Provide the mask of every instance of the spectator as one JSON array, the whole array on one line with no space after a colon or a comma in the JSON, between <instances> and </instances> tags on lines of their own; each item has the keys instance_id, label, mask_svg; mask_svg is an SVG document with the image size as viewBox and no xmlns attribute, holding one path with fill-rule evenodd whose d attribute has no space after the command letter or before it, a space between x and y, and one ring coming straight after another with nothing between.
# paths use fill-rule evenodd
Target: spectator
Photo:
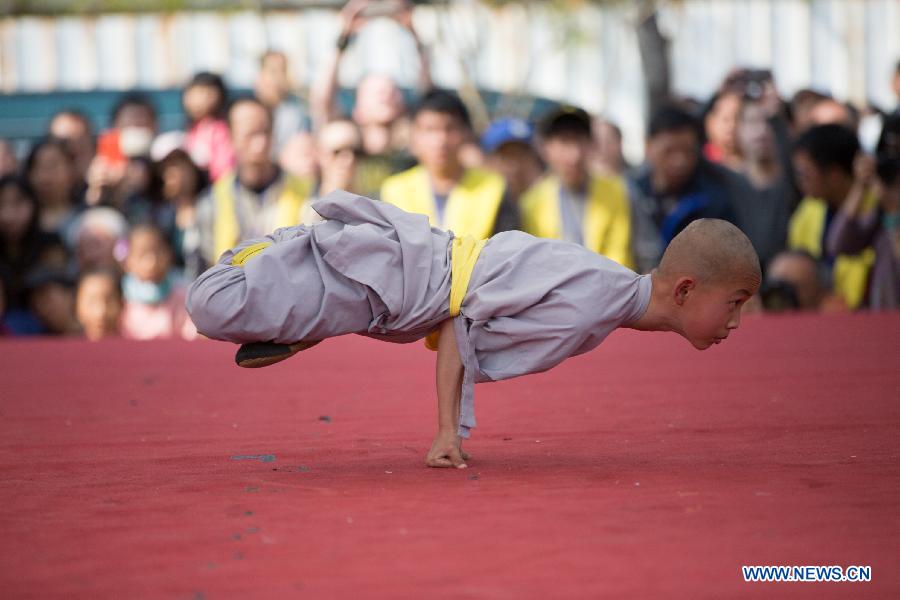
<instances>
[{"instance_id":1,"label":"spectator","mask_svg":"<svg viewBox=\"0 0 900 600\"><path fill-rule=\"evenodd\" d=\"M504 177L507 193L511 201L517 205L523 193L541 177L544 167L540 158L533 145L534 130L530 124L520 119L512 118L502 118L493 122L482 135L481 142L482 149L486 156L486 166Z\"/></svg>"},{"instance_id":2,"label":"spectator","mask_svg":"<svg viewBox=\"0 0 900 600\"><path fill-rule=\"evenodd\" d=\"M591 163L592 171L601 175L616 176L623 176L630 167L623 154L623 139L621 130L614 122L604 119L595 119L593 123L593 134L594 142Z\"/></svg>"},{"instance_id":3,"label":"spectator","mask_svg":"<svg viewBox=\"0 0 900 600\"><path fill-rule=\"evenodd\" d=\"M118 208L123 207L125 202L119 190L127 169L127 159L119 156L114 157L108 154L111 144L108 137L101 136L100 143L105 145L92 160L88 170L84 198L86 206L114 206Z\"/></svg>"},{"instance_id":4,"label":"spectator","mask_svg":"<svg viewBox=\"0 0 900 600\"><path fill-rule=\"evenodd\" d=\"M0 137L0 177L17 174L18 168L18 160L12 147L8 141Z\"/></svg>"},{"instance_id":5,"label":"spectator","mask_svg":"<svg viewBox=\"0 0 900 600\"><path fill-rule=\"evenodd\" d=\"M335 190L343 190L358 193L355 180L359 157L362 155L362 140L357 126L351 120L335 120L323 126L317 134L318 162L320 166L320 177L316 196L323 196Z\"/></svg>"},{"instance_id":6,"label":"spectator","mask_svg":"<svg viewBox=\"0 0 900 600\"><path fill-rule=\"evenodd\" d=\"M213 182L234 167L234 152L229 137L228 126L224 119L227 96L227 91L224 83L220 76L207 72L202 72L195 75L185 88L182 99L182 103L188 120L185 146L195 164L208 172Z\"/></svg>"},{"instance_id":7,"label":"spectator","mask_svg":"<svg viewBox=\"0 0 900 600\"><path fill-rule=\"evenodd\" d=\"M402 92L391 78L378 74L369 74L361 80L356 90L356 102L353 112L353 118L361 128L366 152L375 156L402 150L408 141L409 124L405 119L406 108Z\"/></svg>"},{"instance_id":8,"label":"spectator","mask_svg":"<svg viewBox=\"0 0 900 600\"><path fill-rule=\"evenodd\" d=\"M564 108L554 110L544 117L539 126L542 152L551 172L525 193L521 202L524 229L537 236L562 239L584 246L629 267L634 266L631 244L631 231L629 202L625 184L621 178L589 174L588 165L592 143L591 120L587 112L577 108Z\"/></svg>"},{"instance_id":9,"label":"spectator","mask_svg":"<svg viewBox=\"0 0 900 600\"><path fill-rule=\"evenodd\" d=\"M810 126L829 124L834 124L841 125L854 131L858 128L858 116L855 110L848 105L826 96L813 103L809 110L808 117L809 115Z\"/></svg>"},{"instance_id":10,"label":"spectator","mask_svg":"<svg viewBox=\"0 0 900 600\"><path fill-rule=\"evenodd\" d=\"M832 255L825 244L834 215L851 193L861 193L865 196L860 202L859 212L864 215L876 209L877 201L873 196L862 191L867 182L854 178L853 164L860 147L854 132L840 125L831 124L811 127L795 141L793 160L799 186L804 196L791 218L789 225L788 244L789 249L806 251L831 270L835 293L851 308L857 308L863 304L867 280L875 255L870 248L854 254Z\"/></svg>"},{"instance_id":11,"label":"spectator","mask_svg":"<svg viewBox=\"0 0 900 600\"><path fill-rule=\"evenodd\" d=\"M108 269L96 269L85 272L79 279L76 291L76 317L87 340L92 341L97 341L101 339L120 336L120 321L123 309L123 296L118 272Z\"/></svg>"},{"instance_id":12,"label":"spectator","mask_svg":"<svg viewBox=\"0 0 900 600\"><path fill-rule=\"evenodd\" d=\"M125 300L125 307L122 317L122 333L126 338L143 340L178 337L184 339L196 338L196 330L185 309L185 288L172 271L172 252L162 231L151 225L138 225L130 232L122 286Z\"/></svg>"},{"instance_id":13,"label":"spectator","mask_svg":"<svg viewBox=\"0 0 900 600\"><path fill-rule=\"evenodd\" d=\"M811 115L812 108L820 101L829 97L811 89L801 89L795 93L790 102L790 108L792 128L795 135L800 135L814 124Z\"/></svg>"},{"instance_id":14,"label":"spectator","mask_svg":"<svg viewBox=\"0 0 900 600\"><path fill-rule=\"evenodd\" d=\"M65 235L76 215L77 204L75 198L77 181L74 162L68 151L68 147L61 141L50 138L45 138L34 146L27 158L24 167L25 176L37 199L39 207L39 222L41 230Z\"/></svg>"},{"instance_id":15,"label":"spectator","mask_svg":"<svg viewBox=\"0 0 900 600\"><path fill-rule=\"evenodd\" d=\"M650 121L645 163L630 177L629 190L632 206L633 249L638 270L646 273L658 263L662 250L674 236L693 220L707 217L724 219L733 222L735 218L732 199L745 198L751 191L748 183L739 176L724 168L706 161L701 155L699 124L693 116L678 107L670 105L662 108Z\"/></svg>"},{"instance_id":16,"label":"spectator","mask_svg":"<svg viewBox=\"0 0 900 600\"><path fill-rule=\"evenodd\" d=\"M765 105L761 99L743 98L739 113L736 138L738 154L743 158L738 169L749 181L755 193L747 198L752 198L752 202L733 202L738 225L748 235L760 257L761 264L765 265L786 245L787 225L794 202L793 188L781 164L775 134Z\"/></svg>"},{"instance_id":17,"label":"spectator","mask_svg":"<svg viewBox=\"0 0 900 600\"><path fill-rule=\"evenodd\" d=\"M838 124L855 130L858 124L859 118L856 110L849 105L836 100L829 95L808 89L804 89L796 92L791 101L790 106L794 134L799 136L813 126L827 124Z\"/></svg>"},{"instance_id":18,"label":"spectator","mask_svg":"<svg viewBox=\"0 0 900 600\"><path fill-rule=\"evenodd\" d=\"M53 137L64 141L74 161L76 176L81 187L85 186L89 167L95 153L95 143L92 126L89 117L76 109L65 109L54 114L49 123L48 134Z\"/></svg>"},{"instance_id":19,"label":"spectator","mask_svg":"<svg viewBox=\"0 0 900 600\"><path fill-rule=\"evenodd\" d=\"M162 200L162 183L152 161L149 156L132 157L127 163L124 176L120 185L119 192L124 199L121 209L130 224L149 222L160 224L167 224L170 219L170 207Z\"/></svg>"},{"instance_id":20,"label":"spectator","mask_svg":"<svg viewBox=\"0 0 900 600\"><path fill-rule=\"evenodd\" d=\"M828 286L822 282L821 270L815 258L803 251L785 251L776 255L768 264L765 280L760 291L764 307L767 312L781 312L787 310L818 311L828 293Z\"/></svg>"},{"instance_id":21,"label":"spectator","mask_svg":"<svg viewBox=\"0 0 900 600\"><path fill-rule=\"evenodd\" d=\"M260 69L254 87L255 97L268 108L273 117L273 157L277 157L280 151L291 137L295 134L309 129L308 118L303 109L291 92L293 86L288 71L288 58L282 51L269 50L260 58Z\"/></svg>"},{"instance_id":22,"label":"spectator","mask_svg":"<svg viewBox=\"0 0 900 600\"><path fill-rule=\"evenodd\" d=\"M299 132L290 137L282 149L279 158L279 165L286 172L298 178L314 181L319 179L319 169L315 135L308 132Z\"/></svg>"},{"instance_id":23,"label":"spectator","mask_svg":"<svg viewBox=\"0 0 900 600\"><path fill-rule=\"evenodd\" d=\"M111 206L124 211L130 196L146 194L150 179L150 169L147 159L157 129L156 112L152 102L142 94L130 93L119 99L111 114L112 128L102 134L98 140L97 153L88 170L88 185L84 200L89 206L102 205Z\"/></svg>"},{"instance_id":24,"label":"spectator","mask_svg":"<svg viewBox=\"0 0 900 600\"><path fill-rule=\"evenodd\" d=\"M389 176L410 168L416 163L410 153L411 139L411 124L406 115L402 94L393 81L385 76L377 75L368 75L360 83L357 89L356 104L353 113L353 120L360 126L365 154L359 165L359 181L361 192L366 196L377 197L384 182Z\"/></svg>"},{"instance_id":25,"label":"spectator","mask_svg":"<svg viewBox=\"0 0 900 600\"><path fill-rule=\"evenodd\" d=\"M713 97L708 110L704 118L704 124L707 142L704 146L704 155L709 162L717 163L735 170L739 169L741 160L738 150L736 135L738 115L741 104L741 93L734 89L725 89Z\"/></svg>"},{"instance_id":26,"label":"spectator","mask_svg":"<svg viewBox=\"0 0 900 600\"><path fill-rule=\"evenodd\" d=\"M368 74L357 84L355 105L352 111L352 118L360 128L366 157L359 166L361 193L375 198L385 179L390 175L411 167L413 163L408 153L410 126L402 93L393 79L381 74ZM423 91L432 87L427 55L413 26L411 5L404 2L396 12L381 13L381 6L367 0L350 0L340 12L341 31L334 56L314 86L311 96L313 120L317 127L338 117L337 97L338 93L338 75L341 61L354 36L371 17L384 16L394 19L412 37L420 58L419 89ZM389 11L393 11L396 4L385 4Z\"/></svg>"},{"instance_id":27,"label":"spectator","mask_svg":"<svg viewBox=\"0 0 900 600\"><path fill-rule=\"evenodd\" d=\"M17 307L12 304L15 300L12 290L14 275L4 264L0 263L0 337L7 336L19 336L40 335L44 330L43 325L31 311L28 305L28 294L23 292L19 295L24 298L24 303Z\"/></svg>"},{"instance_id":28,"label":"spectator","mask_svg":"<svg viewBox=\"0 0 900 600\"><path fill-rule=\"evenodd\" d=\"M128 230L128 223L119 211L108 207L92 207L83 212L73 225L71 238L68 243L74 249L75 263L73 271L78 273L97 268L118 268L119 261L123 256L123 249Z\"/></svg>"},{"instance_id":29,"label":"spectator","mask_svg":"<svg viewBox=\"0 0 900 600\"><path fill-rule=\"evenodd\" d=\"M157 130L157 114L155 104L146 96L137 92L129 92L120 97L111 112L111 120L113 129L121 131L133 128L143 130L148 130L152 138Z\"/></svg>"},{"instance_id":30,"label":"spectator","mask_svg":"<svg viewBox=\"0 0 900 600\"><path fill-rule=\"evenodd\" d=\"M157 174L162 183L161 195L166 208L165 219L158 219L154 222L166 233L174 252L174 263L181 269L186 280L192 281L208 267L200 251L200 235L197 217L197 201L208 183L205 175L193 162L181 144L182 139L175 131L158 137L154 144L152 152Z\"/></svg>"},{"instance_id":31,"label":"spectator","mask_svg":"<svg viewBox=\"0 0 900 600\"><path fill-rule=\"evenodd\" d=\"M72 280L63 270L45 267L38 267L30 272L26 277L26 287L28 291L28 306L30 311L37 319L40 325L40 330L36 333L61 336L74 335L80 334L80 326L75 318L74 309L74 293L72 287Z\"/></svg>"},{"instance_id":32,"label":"spectator","mask_svg":"<svg viewBox=\"0 0 900 600\"><path fill-rule=\"evenodd\" d=\"M473 129L471 129L466 139L463 143L459 152L459 159L460 163L465 169L478 168L483 168L486 162L486 158L480 145L479 140Z\"/></svg>"},{"instance_id":33,"label":"spectator","mask_svg":"<svg viewBox=\"0 0 900 600\"><path fill-rule=\"evenodd\" d=\"M459 235L469 235L483 240L496 232L518 228L518 212L506 196L504 179L494 172L482 169L465 169L460 160L460 149L470 133L471 126L467 109L456 95L442 90L433 90L422 98L413 113L412 150L419 162L418 166L388 178L382 186L381 199L409 211L427 215L434 226L452 230Z\"/></svg>"},{"instance_id":34,"label":"spectator","mask_svg":"<svg viewBox=\"0 0 900 600\"><path fill-rule=\"evenodd\" d=\"M737 140L737 128L740 109L744 99L751 99L761 103L767 118L775 120L783 113L783 104L777 92L772 71L767 69L756 69L736 68L729 73L707 107L704 123L707 140L704 152L707 159L735 170L740 170L743 162ZM778 131L778 142L781 142L782 133L779 126Z\"/></svg>"},{"instance_id":35,"label":"spectator","mask_svg":"<svg viewBox=\"0 0 900 600\"><path fill-rule=\"evenodd\" d=\"M8 175L0 178L0 263L9 273L6 289L9 307L13 309L23 308L26 302L25 295L25 273L38 266L65 268L67 261L66 252L61 240L56 234L42 231L39 226L39 212L36 197L27 183L17 177Z\"/></svg>"},{"instance_id":36,"label":"spectator","mask_svg":"<svg viewBox=\"0 0 900 600\"><path fill-rule=\"evenodd\" d=\"M836 255L866 252L866 248L871 247L875 255L866 295L869 307L880 310L900 308L900 114L887 120L878 143L875 159L864 155L858 156L854 164L855 182L833 219L829 228L826 246L828 254ZM865 210L867 192L879 198L880 210Z\"/></svg>"},{"instance_id":37,"label":"spectator","mask_svg":"<svg viewBox=\"0 0 900 600\"><path fill-rule=\"evenodd\" d=\"M214 264L223 251L233 247L242 239L264 236L279 227L297 224L303 208L311 193L312 183L283 172L271 158L272 126L271 116L267 108L255 98L242 98L233 103L228 111L228 123L232 142L236 155L236 167L234 171L223 176L199 202L197 208L201 253L206 264Z\"/></svg>"}]
</instances>

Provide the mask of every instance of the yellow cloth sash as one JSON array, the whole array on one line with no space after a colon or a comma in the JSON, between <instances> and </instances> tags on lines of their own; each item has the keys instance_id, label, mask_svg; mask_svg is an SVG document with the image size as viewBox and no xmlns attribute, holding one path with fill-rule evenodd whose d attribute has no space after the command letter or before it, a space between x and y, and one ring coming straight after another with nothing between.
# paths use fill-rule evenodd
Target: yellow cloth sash
<instances>
[{"instance_id":1,"label":"yellow cloth sash","mask_svg":"<svg viewBox=\"0 0 900 600\"><path fill-rule=\"evenodd\" d=\"M487 239L493 232L497 215L505 189L505 181L500 175L485 169L468 169L459 183L451 192L446 203L443 223L439 219L429 176L423 167L418 166L388 178L382 186L381 199L409 212L424 214L428 216L432 226L452 230L455 234L463 236L468 235L478 239Z\"/></svg>"},{"instance_id":2,"label":"yellow cloth sash","mask_svg":"<svg viewBox=\"0 0 900 600\"><path fill-rule=\"evenodd\" d=\"M212 192L215 208L213 231L215 251L215 255L219 256L236 245L241 241L240 227L236 216L235 203L236 175L232 172L221 177L214 186ZM301 212L310 194L311 186L309 182L285 173L282 191L277 200L277 217L273 229L299 224Z\"/></svg>"},{"instance_id":3,"label":"yellow cloth sash","mask_svg":"<svg viewBox=\"0 0 900 600\"><path fill-rule=\"evenodd\" d=\"M631 231L630 208L627 192L623 180L618 177L592 176L589 183L582 235L585 247L630 268L635 268L631 247ZM534 236L557 239L563 239L563 227L559 200L560 182L556 176L548 175L529 189L522 197L521 206L524 229Z\"/></svg>"},{"instance_id":4,"label":"yellow cloth sash","mask_svg":"<svg viewBox=\"0 0 900 600\"><path fill-rule=\"evenodd\" d=\"M467 292L473 269L482 250L487 240L477 240L470 236L456 237L452 240L451 253L451 286L449 300L450 317L455 317L459 315L463 301ZM429 334L424 342L429 350L437 351L440 337L440 330L436 329Z\"/></svg>"},{"instance_id":5,"label":"yellow cloth sash","mask_svg":"<svg viewBox=\"0 0 900 600\"><path fill-rule=\"evenodd\" d=\"M243 249L232 257L231 264L233 266L243 266L247 261L256 256L260 252L273 244L270 242L260 242L251 245Z\"/></svg>"},{"instance_id":6,"label":"yellow cloth sash","mask_svg":"<svg viewBox=\"0 0 900 600\"><path fill-rule=\"evenodd\" d=\"M822 245L827 212L827 205L824 200L808 197L801 201L791 218L789 226L788 245L790 249L806 251L816 259L821 258L824 252ZM859 307L865 295L869 274L875 259L875 251L871 248L867 248L855 255L839 255L835 259L832 271L833 291L844 300L851 309ZM870 195L863 201L863 210L873 210L878 200Z\"/></svg>"}]
</instances>

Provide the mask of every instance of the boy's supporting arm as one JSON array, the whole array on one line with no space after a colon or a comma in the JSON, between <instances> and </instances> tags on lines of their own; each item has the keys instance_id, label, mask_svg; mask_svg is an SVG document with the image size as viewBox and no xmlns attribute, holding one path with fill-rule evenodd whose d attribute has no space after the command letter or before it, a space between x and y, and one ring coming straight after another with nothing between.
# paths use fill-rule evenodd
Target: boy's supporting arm
<instances>
[{"instance_id":1,"label":"boy's supporting arm","mask_svg":"<svg viewBox=\"0 0 900 600\"><path fill-rule=\"evenodd\" d=\"M444 467L467 468L464 460L470 457L461 449L461 439L457 434L460 410L461 389L463 377L463 368L458 349L452 319L448 319L441 325L436 364L436 378L438 402L438 416L439 430L426 459L426 465L433 467Z\"/></svg>"}]
</instances>

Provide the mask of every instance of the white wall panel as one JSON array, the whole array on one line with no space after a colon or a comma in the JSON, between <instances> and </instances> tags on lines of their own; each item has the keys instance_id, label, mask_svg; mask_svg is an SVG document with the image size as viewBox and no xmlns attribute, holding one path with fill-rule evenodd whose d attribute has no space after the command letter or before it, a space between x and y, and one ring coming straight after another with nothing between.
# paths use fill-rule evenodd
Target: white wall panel
<instances>
[{"instance_id":1,"label":"white wall panel","mask_svg":"<svg viewBox=\"0 0 900 600\"><path fill-rule=\"evenodd\" d=\"M113 15L51 19L28 17L0 20L0 87L4 92L29 91L178 87L199 69L220 71L233 86L252 86L261 53L272 47L286 52L291 62L291 72L301 88L307 87L332 54L339 26L334 11L294 11ZM675 91L704 99L733 66L772 67L783 94L810 86L857 102L869 98L890 109L896 104L889 82L900 53L900 0L685 0L663 3L659 22L671 41L671 65ZM567 13L536 5L489 9L471 1L416 9L415 22L421 38L429 45L433 78L437 84L456 88L467 78L490 90L531 93L577 103L619 121L627 132L643 121L643 93L639 54L634 27L636 11L630 3L616 3L604 9L589 6ZM343 85L354 85L364 73L374 71L392 75L404 86L416 85L419 67L412 41L394 22L384 20L364 29L346 55L339 77Z\"/></svg>"}]
</instances>

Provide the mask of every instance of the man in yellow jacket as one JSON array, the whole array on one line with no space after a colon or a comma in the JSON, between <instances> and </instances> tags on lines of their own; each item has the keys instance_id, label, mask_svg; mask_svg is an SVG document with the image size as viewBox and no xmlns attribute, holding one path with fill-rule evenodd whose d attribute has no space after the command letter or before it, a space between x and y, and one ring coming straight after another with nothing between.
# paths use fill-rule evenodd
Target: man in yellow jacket
<instances>
[{"instance_id":1,"label":"man in yellow jacket","mask_svg":"<svg viewBox=\"0 0 900 600\"><path fill-rule=\"evenodd\" d=\"M228 110L228 125L236 156L236 168L222 176L207 195L198 201L197 212L201 254L207 264L214 264L222 253L244 239L259 237L271 233L274 229L298 224L312 189L311 182L283 172L271 158L272 132L272 116L268 109L255 98L247 97L234 102Z\"/></svg>"},{"instance_id":2,"label":"man in yellow jacket","mask_svg":"<svg viewBox=\"0 0 900 600\"><path fill-rule=\"evenodd\" d=\"M543 153L550 169L549 173L524 194L521 202L522 222L526 231L536 236L566 240L579 244L634 269L634 260L631 247L631 212L625 183L620 177L593 175L588 170L591 142L591 119L583 109L566 107L554 110L539 122L539 132Z\"/></svg>"},{"instance_id":3,"label":"man in yellow jacket","mask_svg":"<svg viewBox=\"0 0 900 600\"><path fill-rule=\"evenodd\" d=\"M877 210L877 199L865 189L865 185L854 177L854 161L860 149L858 138L853 131L840 125L828 124L810 128L796 140L793 150L793 162L798 184L804 197L794 212L789 223L788 248L807 252L831 273L834 293L841 298L848 307L855 309L864 305L869 276L875 257L874 250L868 247L855 254L833 254L828 251L831 225L834 217L851 194L859 194L860 213L869 214Z\"/></svg>"},{"instance_id":4,"label":"man in yellow jacket","mask_svg":"<svg viewBox=\"0 0 900 600\"><path fill-rule=\"evenodd\" d=\"M496 233L519 227L518 212L507 197L505 180L498 174L482 168L466 168L460 161L460 150L473 134L467 109L455 94L442 90L432 90L424 95L412 112L411 151L420 164L386 179L381 188L381 199L407 211L428 215L433 226L454 231L456 235L468 235L478 239L485 239Z\"/></svg>"}]
</instances>

